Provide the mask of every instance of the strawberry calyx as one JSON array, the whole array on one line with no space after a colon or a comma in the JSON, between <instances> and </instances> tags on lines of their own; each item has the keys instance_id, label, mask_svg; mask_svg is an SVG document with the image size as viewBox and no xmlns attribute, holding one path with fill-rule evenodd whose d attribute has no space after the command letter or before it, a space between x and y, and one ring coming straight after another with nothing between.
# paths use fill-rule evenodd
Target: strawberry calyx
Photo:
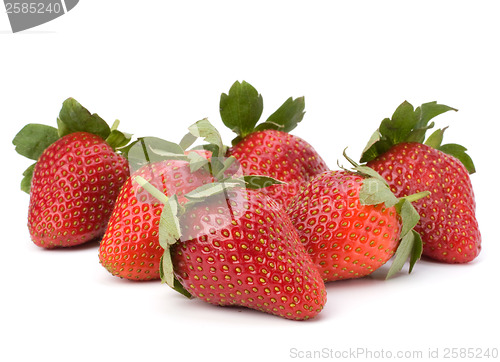
<instances>
[{"instance_id":1,"label":"strawberry calyx","mask_svg":"<svg viewBox=\"0 0 500 362\"><path fill-rule=\"evenodd\" d=\"M231 87L228 93L222 93L220 99L220 113L223 123L230 129L238 135L232 141L232 145L239 143L243 138L252 133L269 129L282 131L287 133L294 129L303 118L305 113L305 102L304 97L294 98L290 97L272 114L263 122L259 123L263 110L263 98L253 86L244 81L240 82L236 81Z\"/></svg>"},{"instance_id":2,"label":"strawberry calyx","mask_svg":"<svg viewBox=\"0 0 500 362\"><path fill-rule=\"evenodd\" d=\"M174 276L174 270L170 251L172 246L182 240L182 233L179 218L190 208L207 200L215 195L226 194L227 190L235 188L249 188L254 189L284 183L273 178L265 176L245 175L240 176L236 168L232 170L231 166L237 161L234 157L224 157L225 149L219 132L207 119L203 119L190 126L188 135L184 136L180 145L152 137L138 139L133 146L128 149L129 162L141 167L149 163L172 159L188 161L192 172L204 167L214 178L214 182L203 185L184 195L188 201L181 206L176 195L168 197L141 176L133 176L134 181L158 201L164 205L160 216L159 231L159 244L164 250L160 263L160 273L161 281L185 296L192 297L189 293ZM198 138L202 138L211 145L212 155L209 159L204 158L195 152L190 153L188 149Z\"/></svg>"},{"instance_id":3,"label":"strawberry calyx","mask_svg":"<svg viewBox=\"0 0 500 362\"><path fill-rule=\"evenodd\" d=\"M130 134L118 131L119 122L117 119L111 127L99 116L96 113L92 114L78 102L74 98L69 98L64 101L57 120L57 128L47 125L30 123L25 126L17 133L12 142L15 146L15 150L21 155L33 160L37 161L43 153L48 147L59 139L72 133L81 132L85 132L97 135L107 142L115 151L128 144L131 138ZM24 171L21 183L21 190L29 194L31 185L31 181L36 162Z\"/></svg>"},{"instance_id":4,"label":"strawberry calyx","mask_svg":"<svg viewBox=\"0 0 500 362\"><path fill-rule=\"evenodd\" d=\"M434 127L435 123L430 121L435 117L443 113L450 111L458 111L457 109L434 102L425 103L415 109L409 102L405 101L396 109L391 118L385 118L381 123L378 129L373 133L363 151L360 162L365 163L374 159L386 152L392 147L400 143L422 143L455 157L462 162L470 174L475 173L475 166L470 156L466 153L467 149L461 145L455 144L442 144L444 132L448 127L437 130L425 139L426 131Z\"/></svg>"},{"instance_id":5,"label":"strawberry calyx","mask_svg":"<svg viewBox=\"0 0 500 362\"><path fill-rule=\"evenodd\" d=\"M386 279L390 278L401 270L409 258L409 273L411 273L416 262L420 259L423 249L423 245L421 237L414 229L420 219L420 215L411 203L429 195L431 192L425 191L399 198L394 195L385 179L373 169L367 166L358 164L348 156L344 149L344 157L353 165L352 170L364 178L362 186L359 193L359 197L361 205L376 205L384 203L386 207L394 207L401 218L401 222L400 243L395 253L394 259L386 275Z\"/></svg>"}]
</instances>

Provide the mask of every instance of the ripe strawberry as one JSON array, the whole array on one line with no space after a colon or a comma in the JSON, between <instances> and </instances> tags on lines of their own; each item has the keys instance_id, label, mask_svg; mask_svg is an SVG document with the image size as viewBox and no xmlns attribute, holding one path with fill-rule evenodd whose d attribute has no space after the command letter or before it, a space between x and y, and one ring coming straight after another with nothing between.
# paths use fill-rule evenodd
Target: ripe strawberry
<instances>
[{"instance_id":1,"label":"ripe strawberry","mask_svg":"<svg viewBox=\"0 0 500 362\"><path fill-rule=\"evenodd\" d=\"M252 86L245 82L236 82L231 88L228 95L222 93L220 105L221 115L224 124L233 130L238 135L233 141L233 147L228 150L227 156L233 156L239 161L243 173L249 175L261 175L268 176L286 183L282 185L275 185L267 187L262 190L286 208L292 199L308 180L314 176L329 169L327 165L311 145L299 137L289 134L304 117L304 97L294 99L290 98L274 113L264 122L256 126L260 118L263 107L262 98Z\"/></svg>"},{"instance_id":2,"label":"ripe strawberry","mask_svg":"<svg viewBox=\"0 0 500 362\"><path fill-rule=\"evenodd\" d=\"M164 251L160 261L160 274L162 281L188 297L195 296L207 302L218 305L239 305L278 315L286 318L299 320L311 318L321 311L326 300L326 292L322 281L299 240L296 232L286 214L272 199L255 189L249 190L243 186L257 188L262 184L279 182L268 177L254 176L243 176L237 173L226 175L234 159L222 157L225 151L219 132L205 119L190 127L190 134L181 141L181 145L188 146L199 136L211 143L214 156L200 168L197 156L190 157L190 171L210 170L214 181L183 195L189 201L184 204L178 194L168 197L162 187L158 188L138 174L132 178L163 205L158 226L158 241Z\"/></svg>"},{"instance_id":3,"label":"ripe strawberry","mask_svg":"<svg viewBox=\"0 0 500 362\"><path fill-rule=\"evenodd\" d=\"M212 172L218 176L217 165L222 166L222 162L216 164L224 149L218 133L205 119L190 127L195 135L206 128L216 134L215 138L220 140L213 146L214 158L211 151L194 149L185 151L198 137L189 132L179 145L154 137L141 138L126 149L133 170L137 169L123 186L119 195L105 234L100 245L99 255L100 263L113 275L132 280L151 280L160 278L160 260L164 251L159 242L159 225L164 205L133 181L136 176L144 179L168 197L175 196L181 206L187 201L184 195L208 183L215 182Z\"/></svg>"},{"instance_id":4,"label":"ripe strawberry","mask_svg":"<svg viewBox=\"0 0 500 362\"><path fill-rule=\"evenodd\" d=\"M168 196L177 195L180 203L184 204L187 200L183 195L205 184L213 181L213 177L204 168L191 173L189 162L181 160L166 160L145 165L133 174L126 182L122 188L118 197L105 234L100 245L99 258L102 265L113 275L132 280L151 280L160 278L160 259L163 253L158 240L160 217L164 205L152 197L133 181L134 176L141 176Z\"/></svg>"},{"instance_id":5,"label":"ripe strawberry","mask_svg":"<svg viewBox=\"0 0 500 362\"><path fill-rule=\"evenodd\" d=\"M447 111L455 109L433 102L424 104L414 110L410 103L404 102L396 111L391 119L385 119L363 152L362 161L380 173L388 182L396 196L403 196L420 191L427 190L431 192L429 196L416 202L415 206L421 217L419 224L414 228L421 234L423 241L423 254L434 259L448 263L466 263L476 258L481 249L481 236L475 214L475 198L469 175L475 172L474 165L465 148L455 144L442 144L444 129L437 130L424 143L425 131L435 124L427 124L433 117Z\"/></svg>"},{"instance_id":6,"label":"ripe strawberry","mask_svg":"<svg viewBox=\"0 0 500 362\"><path fill-rule=\"evenodd\" d=\"M313 178L291 204L288 214L299 235L301 241L318 268L324 281L333 281L342 279L359 278L370 274L386 263L394 254L400 244L400 238L404 240L402 249L406 249L390 269L388 277L400 270L409 255L413 253L410 270L420 255L420 241L417 235L410 231L418 218L407 199L397 200L381 179L363 174L343 170L341 171L327 171ZM368 169L358 169L364 172Z\"/></svg>"},{"instance_id":7,"label":"ripe strawberry","mask_svg":"<svg viewBox=\"0 0 500 362\"><path fill-rule=\"evenodd\" d=\"M104 232L120 188L128 176L128 161L112 148L128 144L129 136L109 127L97 114L91 114L73 99L69 98L63 104L58 120L59 129L37 124L29 124L22 129L13 140L17 153L38 161L25 171L21 186L22 190L30 193L30 200L28 216L28 226L31 237L35 244L44 248L67 247L81 244L101 236Z\"/></svg>"},{"instance_id":8,"label":"ripe strawberry","mask_svg":"<svg viewBox=\"0 0 500 362\"><path fill-rule=\"evenodd\" d=\"M191 295L215 305L228 306L238 305L291 319L302 320L312 318L321 311L326 301L326 293L324 285L317 270L298 239L297 234L288 217L281 207L270 198L258 190L237 187L227 189L222 193L203 197L197 202L186 205L186 209L179 216L179 226L177 238L173 238L163 257L163 270L170 268L163 275L171 275L172 280L168 284L187 295Z\"/></svg>"}]
</instances>

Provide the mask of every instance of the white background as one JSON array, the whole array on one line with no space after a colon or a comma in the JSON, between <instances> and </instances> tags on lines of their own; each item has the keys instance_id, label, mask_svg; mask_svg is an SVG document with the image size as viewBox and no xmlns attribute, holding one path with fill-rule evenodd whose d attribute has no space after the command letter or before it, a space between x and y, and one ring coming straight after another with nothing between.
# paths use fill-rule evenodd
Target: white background
<instances>
[{"instance_id":1,"label":"white background","mask_svg":"<svg viewBox=\"0 0 500 362\"><path fill-rule=\"evenodd\" d=\"M190 360L285 361L300 360L298 352L333 349L339 353L366 347L373 352L421 351L426 358L430 348L443 356L447 348L499 348L498 225L495 160L498 145L500 90L499 7L495 1L196 1L167 1L83 0L62 18L21 33L11 34L6 13L0 11L0 132L3 161L1 224L0 361L157 361ZM314 321L296 322L241 308L220 308L184 298L158 282L136 283L113 277L98 263L98 243L67 250L44 251L31 243L26 224L29 197L19 190L20 175L31 162L17 155L10 141L25 123L54 124L63 100L71 96L110 122L119 117L122 130L141 136L154 135L178 142L190 124L206 116L222 129L218 108L220 92L226 92L235 80L247 80L263 94L265 118L289 96L306 98L306 117L293 132L310 142L333 169L346 145L351 155L357 158L372 132L404 99L416 105L434 100L460 109L436 118L438 128L450 125L444 141L465 144L479 171L471 177L477 198L477 214L483 238L483 253L470 265L445 265L425 260L419 263L411 275L404 273L384 282L378 272L372 278L327 284L328 301L324 310ZM224 129L225 143L229 143L233 135Z\"/></svg>"}]
</instances>

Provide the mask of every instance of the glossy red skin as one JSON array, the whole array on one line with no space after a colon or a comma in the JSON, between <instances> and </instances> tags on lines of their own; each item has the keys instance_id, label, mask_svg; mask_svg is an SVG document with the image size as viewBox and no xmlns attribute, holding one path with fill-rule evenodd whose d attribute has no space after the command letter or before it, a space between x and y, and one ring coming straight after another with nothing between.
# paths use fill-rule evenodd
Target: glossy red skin
<instances>
[{"instance_id":1,"label":"glossy red skin","mask_svg":"<svg viewBox=\"0 0 500 362\"><path fill-rule=\"evenodd\" d=\"M423 245L423 254L437 260L448 263L464 263L469 262L476 258L481 249L481 237L475 214L476 203L469 175L466 169L458 159L426 145L418 143L401 143L367 164L378 172L386 179L395 195L399 197L423 191L430 191L431 195L413 203L422 218L414 229L422 235Z\"/></svg>"},{"instance_id":2,"label":"glossy red skin","mask_svg":"<svg viewBox=\"0 0 500 362\"><path fill-rule=\"evenodd\" d=\"M40 157L35 167L31 186L28 219L28 226L31 237L35 244L45 248L68 247L81 244L99 237L104 233L117 196L129 173L126 159L115 153L111 147L99 136L84 132L76 132L63 137L55 142L46 149Z\"/></svg>"},{"instance_id":3,"label":"glossy red skin","mask_svg":"<svg viewBox=\"0 0 500 362\"><path fill-rule=\"evenodd\" d=\"M100 244L99 257L101 264L113 275L132 280L148 280L159 279L160 259L164 251L159 244L158 236L160 216L163 209L163 204L149 194L130 177L123 186L117 200L105 234ZM183 195L205 184L213 181L213 177L206 171L202 169L192 173L188 163L184 161L164 161L144 166L132 175L141 176L168 196L177 195L180 203L185 203L187 200Z\"/></svg>"},{"instance_id":4,"label":"glossy red skin","mask_svg":"<svg viewBox=\"0 0 500 362\"><path fill-rule=\"evenodd\" d=\"M344 279L359 278L370 274L383 265L393 256L399 244L401 227L399 215L394 207L387 208L384 204L374 205L361 205L359 198L359 192L363 182L363 178L350 172L342 171L327 171L313 178L304 190L296 198L288 211L291 220L298 232L300 239L319 270L324 281L334 281Z\"/></svg>"},{"instance_id":5,"label":"glossy red skin","mask_svg":"<svg viewBox=\"0 0 500 362\"><path fill-rule=\"evenodd\" d=\"M184 237L182 241L174 245L171 250L176 279L193 295L209 303L224 306L242 306L294 320L304 320L316 316L322 309L326 301L326 291L318 272L298 239L297 234L286 214L278 204L258 190L240 190L229 190L227 199L221 195L210 198L204 203L189 210L181 219L181 226Z\"/></svg>"},{"instance_id":6,"label":"glossy red skin","mask_svg":"<svg viewBox=\"0 0 500 362\"><path fill-rule=\"evenodd\" d=\"M267 194L286 209L293 198L304 186L310 178L329 169L327 165L310 144L298 137L284 132L273 130L265 130L250 134L228 151L228 156L234 156L239 162L245 175L260 175L269 176L287 183L286 185L272 185L261 190Z\"/></svg>"}]
</instances>

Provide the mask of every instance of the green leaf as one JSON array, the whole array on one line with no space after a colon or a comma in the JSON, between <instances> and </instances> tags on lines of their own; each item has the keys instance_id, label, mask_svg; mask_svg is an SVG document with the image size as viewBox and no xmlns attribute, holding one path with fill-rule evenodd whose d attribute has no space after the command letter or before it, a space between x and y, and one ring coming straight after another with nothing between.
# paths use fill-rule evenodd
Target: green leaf
<instances>
[{"instance_id":1,"label":"green leaf","mask_svg":"<svg viewBox=\"0 0 500 362\"><path fill-rule=\"evenodd\" d=\"M421 257L423 250L423 243L420 235L414 230L412 230L414 237L413 247L410 256L410 260L409 273L411 273L415 264Z\"/></svg>"},{"instance_id":2,"label":"green leaf","mask_svg":"<svg viewBox=\"0 0 500 362\"><path fill-rule=\"evenodd\" d=\"M231 142L232 146L234 146L241 142L243 139L243 137L239 136L235 137L234 140L233 138Z\"/></svg>"},{"instance_id":3,"label":"green leaf","mask_svg":"<svg viewBox=\"0 0 500 362\"><path fill-rule=\"evenodd\" d=\"M30 193L31 183L35 166L36 166L36 161L35 163L29 166L23 173L23 178L20 186L21 190L29 194Z\"/></svg>"},{"instance_id":4,"label":"green leaf","mask_svg":"<svg viewBox=\"0 0 500 362\"><path fill-rule=\"evenodd\" d=\"M223 192L227 189L237 187L244 187L245 185L244 181L235 179L228 181L211 183L201 186L190 192L184 195L188 199L194 201L202 201L209 197L219 194Z\"/></svg>"},{"instance_id":5,"label":"green leaf","mask_svg":"<svg viewBox=\"0 0 500 362\"><path fill-rule=\"evenodd\" d=\"M466 153L467 149L461 145L455 144L444 144L446 145L441 145L438 149L443 152L452 156L458 159L465 167L470 175L476 172L475 166L470 156Z\"/></svg>"},{"instance_id":6,"label":"green leaf","mask_svg":"<svg viewBox=\"0 0 500 362\"><path fill-rule=\"evenodd\" d=\"M174 288L174 270L170 251L170 247L168 246L165 250L160 260L160 274L161 282L166 284L171 287Z\"/></svg>"},{"instance_id":7,"label":"green leaf","mask_svg":"<svg viewBox=\"0 0 500 362\"><path fill-rule=\"evenodd\" d=\"M294 99L290 97L263 123L262 123L255 128L255 131L259 131L267 129L272 129L282 131L287 133L293 130L303 118L305 113L305 101L304 97L301 97Z\"/></svg>"},{"instance_id":8,"label":"green leaf","mask_svg":"<svg viewBox=\"0 0 500 362\"><path fill-rule=\"evenodd\" d=\"M375 145L381 140L381 135L378 129L370 136L370 138L362 152L361 162L366 162L362 160L363 156L368 153L368 154L372 152L370 151L373 150Z\"/></svg>"},{"instance_id":9,"label":"green leaf","mask_svg":"<svg viewBox=\"0 0 500 362\"><path fill-rule=\"evenodd\" d=\"M114 149L112 150L122 149L127 145L128 145L132 137L132 135L124 132L118 131L118 127L120 123L120 122L117 118L110 129L110 133L106 139L106 142Z\"/></svg>"},{"instance_id":10,"label":"green leaf","mask_svg":"<svg viewBox=\"0 0 500 362\"><path fill-rule=\"evenodd\" d=\"M444 127L446 128L436 130L436 131L431 134L425 142L425 145L429 146L433 148L437 149L441 146L443 139L444 131L449 127Z\"/></svg>"},{"instance_id":11,"label":"green leaf","mask_svg":"<svg viewBox=\"0 0 500 362\"><path fill-rule=\"evenodd\" d=\"M187 150L197 139L199 137L194 136L191 132L189 132L182 138L179 144L179 145L183 150Z\"/></svg>"},{"instance_id":12,"label":"green leaf","mask_svg":"<svg viewBox=\"0 0 500 362\"><path fill-rule=\"evenodd\" d=\"M389 188L386 183L377 178L368 178L364 180L359 193L359 197L361 205L377 205L383 203L388 207L394 206L398 201L396 197Z\"/></svg>"},{"instance_id":13,"label":"green leaf","mask_svg":"<svg viewBox=\"0 0 500 362\"><path fill-rule=\"evenodd\" d=\"M177 160L178 159L185 160L187 157L181 148L177 144L167 141L159 139L154 139L154 145L151 141L151 137L144 141L146 142L146 149L148 150L149 158L154 157L154 160L160 161L162 160L173 159Z\"/></svg>"},{"instance_id":14,"label":"green leaf","mask_svg":"<svg viewBox=\"0 0 500 362\"><path fill-rule=\"evenodd\" d=\"M179 221L178 208L178 201L176 195L170 197L164 205L162 212L160 216L159 231L159 243L162 248L167 249L171 245L175 244L181 236L181 231Z\"/></svg>"},{"instance_id":15,"label":"green leaf","mask_svg":"<svg viewBox=\"0 0 500 362\"><path fill-rule=\"evenodd\" d=\"M17 133L12 142L16 146L15 149L19 154L33 160L38 160L44 150L57 140L59 137L57 129L53 127L40 124L29 124L25 126Z\"/></svg>"},{"instance_id":16,"label":"green leaf","mask_svg":"<svg viewBox=\"0 0 500 362\"><path fill-rule=\"evenodd\" d=\"M416 128L425 128L430 120L435 117L450 110L457 111L459 110L445 105L439 104L435 101L431 102L425 103L416 109L419 114L419 119L416 125Z\"/></svg>"},{"instance_id":17,"label":"green leaf","mask_svg":"<svg viewBox=\"0 0 500 362\"><path fill-rule=\"evenodd\" d=\"M238 162L236 158L232 156L229 157L217 158L211 158L212 164L212 169L217 171L214 174L214 178L220 181L225 179L229 177L234 177L237 172L241 171L240 165L238 164L234 168L230 169L234 164ZM225 174L229 169L233 174Z\"/></svg>"},{"instance_id":18,"label":"green leaf","mask_svg":"<svg viewBox=\"0 0 500 362\"><path fill-rule=\"evenodd\" d=\"M402 227L400 235L403 237L413 229L417 224L420 218L419 214L409 200L403 197L396 206L397 210L401 217L402 221Z\"/></svg>"},{"instance_id":19,"label":"green leaf","mask_svg":"<svg viewBox=\"0 0 500 362\"><path fill-rule=\"evenodd\" d=\"M129 133L124 133L115 129L110 132L110 133L108 137L106 138L106 142L115 150L122 147L126 146L130 141L132 137Z\"/></svg>"},{"instance_id":20,"label":"green leaf","mask_svg":"<svg viewBox=\"0 0 500 362\"><path fill-rule=\"evenodd\" d=\"M203 167L208 166L209 162L209 160L195 152L189 152L187 155L188 161L190 166L190 170L192 173L195 172Z\"/></svg>"},{"instance_id":21,"label":"green leaf","mask_svg":"<svg viewBox=\"0 0 500 362\"><path fill-rule=\"evenodd\" d=\"M124 158L128 159L128 154L131 149L136 146L136 145L139 141L140 140L136 140L132 142L123 147L121 147L117 148L117 152L118 150Z\"/></svg>"},{"instance_id":22,"label":"green leaf","mask_svg":"<svg viewBox=\"0 0 500 362\"><path fill-rule=\"evenodd\" d=\"M201 137L207 142L212 145L212 150L211 148L212 156L210 159L210 163L212 175L214 175L216 179L222 178L222 174L225 168L225 159L226 148L223 143L222 138L220 134L216 128L206 119L202 119L194 124L188 128L191 134L196 137Z\"/></svg>"},{"instance_id":23,"label":"green leaf","mask_svg":"<svg viewBox=\"0 0 500 362\"><path fill-rule=\"evenodd\" d=\"M414 229L420 219L420 216L414 207L411 202L418 200L429 195L429 191L425 191L405 197L400 199L396 206L397 211L401 217L401 230L400 234L401 240L400 244L396 252L396 257L387 274L387 279L401 270L408 257L410 257L410 265L409 272L411 273L415 264L420 258L423 248L421 237Z\"/></svg>"},{"instance_id":24,"label":"green leaf","mask_svg":"<svg viewBox=\"0 0 500 362\"><path fill-rule=\"evenodd\" d=\"M184 296L191 299L193 297L182 285L175 277L174 279L174 285L173 289Z\"/></svg>"},{"instance_id":25,"label":"green leaf","mask_svg":"<svg viewBox=\"0 0 500 362\"><path fill-rule=\"evenodd\" d=\"M410 256L414 247L415 239L415 233L411 232L405 235L401 241L399 246L396 251L395 257L387 274L386 279L390 278L402 269L407 260Z\"/></svg>"},{"instance_id":26,"label":"green leaf","mask_svg":"<svg viewBox=\"0 0 500 362\"><path fill-rule=\"evenodd\" d=\"M212 154L215 157L224 157L224 146L221 135L215 127L206 119L202 119L189 127L188 129L193 136L203 138L207 142L217 147L217 152Z\"/></svg>"},{"instance_id":27,"label":"green leaf","mask_svg":"<svg viewBox=\"0 0 500 362\"><path fill-rule=\"evenodd\" d=\"M142 137L135 141L128 147L119 150L126 155L129 162L129 166L132 173L148 163L160 162L166 160L183 160L187 161L188 159L183 150L179 145L156 137Z\"/></svg>"},{"instance_id":28,"label":"green leaf","mask_svg":"<svg viewBox=\"0 0 500 362\"><path fill-rule=\"evenodd\" d=\"M450 154L457 154L462 153L468 151L466 150L468 149L463 146L458 144L447 144L439 146L441 147L438 148L443 152Z\"/></svg>"},{"instance_id":29,"label":"green leaf","mask_svg":"<svg viewBox=\"0 0 500 362\"><path fill-rule=\"evenodd\" d=\"M390 141L394 145L405 141L413 128L415 127L418 121L418 115L411 104L405 101L398 107L390 119L384 119L381 124L379 130L382 136Z\"/></svg>"},{"instance_id":30,"label":"green leaf","mask_svg":"<svg viewBox=\"0 0 500 362\"><path fill-rule=\"evenodd\" d=\"M108 137L111 131L107 123L100 117L96 113L92 114L72 97L64 101L57 120L58 126L59 136L62 137L71 133L78 132L88 132L99 136L104 139Z\"/></svg>"},{"instance_id":31,"label":"green leaf","mask_svg":"<svg viewBox=\"0 0 500 362\"><path fill-rule=\"evenodd\" d=\"M278 184L286 184L286 183L271 177L265 176L251 175L247 175L242 177L245 182L245 184L248 189L258 189L267 187Z\"/></svg>"},{"instance_id":32,"label":"green leaf","mask_svg":"<svg viewBox=\"0 0 500 362\"><path fill-rule=\"evenodd\" d=\"M432 122L432 123L422 128L416 128L411 131L405 141L406 142L412 142L423 143L425 139L425 135L427 131L428 130L434 127L434 122Z\"/></svg>"},{"instance_id":33,"label":"green leaf","mask_svg":"<svg viewBox=\"0 0 500 362\"><path fill-rule=\"evenodd\" d=\"M224 124L239 136L244 137L253 131L262 114L263 108L263 98L254 87L245 81L241 82L236 81L232 86L227 94L222 93L220 100L220 114Z\"/></svg>"},{"instance_id":34,"label":"green leaf","mask_svg":"<svg viewBox=\"0 0 500 362\"><path fill-rule=\"evenodd\" d=\"M363 163L368 162L374 159L380 155L388 151L392 147L392 143L386 139L381 137L381 135L378 129L371 137L362 154L362 155L359 161Z\"/></svg>"}]
</instances>

